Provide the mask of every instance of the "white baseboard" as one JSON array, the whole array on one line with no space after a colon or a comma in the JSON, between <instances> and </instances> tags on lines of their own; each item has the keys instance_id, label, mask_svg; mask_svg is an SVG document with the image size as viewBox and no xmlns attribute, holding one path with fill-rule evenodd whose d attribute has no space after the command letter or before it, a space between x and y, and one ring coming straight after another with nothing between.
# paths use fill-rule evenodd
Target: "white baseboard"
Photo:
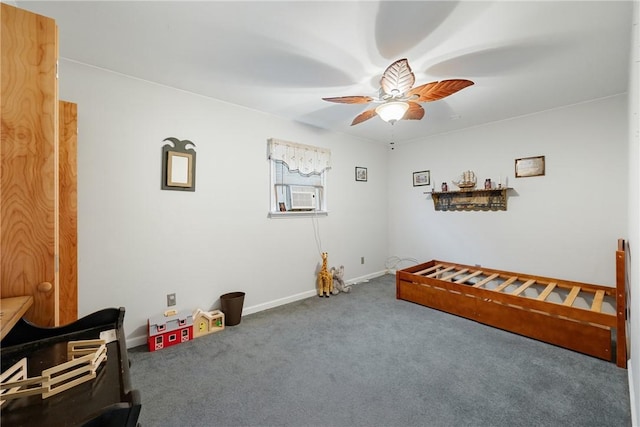
<instances>
[{"instance_id":1,"label":"white baseboard","mask_svg":"<svg viewBox=\"0 0 640 427\"><path fill-rule=\"evenodd\" d=\"M260 304L249 307L243 308L242 316L244 316L262 311L273 308L290 303L300 300L308 298L317 294L316 290L310 290L304 292Z\"/></svg>"},{"instance_id":2,"label":"white baseboard","mask_svg":"<svg viewBox=\"0 0 640 427\"><path fill-rule=\"evenodd\" d=\"M362 283L366 282L371 279L382 276L388 273L388 271L386 270L376 272L372 273L345 281L346 283L350 285Z\"/></svg>"},{"instance_id":3,"label":"white baseboard","mask_svg":"<svg viewBox=\"0 0 640 427\"><path fill-rule=\"evenodd\" d=\"M147 343L147 335L143 335L145 336L139 336L131 338L127 338L126 341L126 345L128 349L131 348L139 346L144 345Z\"/></svg>"},{"instance_id":4,"label":"white baseboard","mask_svg":"<svg viewBox=\"0 0 640 427\"><path fill-rule=\"evenodd\" d=\"M627 360L627 365L628 376L629 390L630 402L631 410L631 425L635 427L640 426L638 418L637 419L638 415L637 411L638 407L638 402L635 397L635 392L640 390L634 390L634 385L633 381L632 368L631 360Z\"/></svg>"},{"instance_id":5,"label":"white baseboard","mask_svg":"<svg viewBox=\"0 0 640 427\"><path fill-rule=\"evenodd\" d=\"M242 314L243 316L256 313L262 311L273 308L317 295L317 291L315 289L307 291L301 293L267 302L253 306L244 308ZM385 275L387 270L373 273L355 278L345 281L346 284L352 285L366 282L371 279Z\"/></svg>"},{"instance_id":6,"label":"white baseboard","mask_svg":"<svg viewBox=\"0 0 640 427\"><path fill-rule=\"evenodd\" d=\"M242 316L253 314L262 311L273 308L317 295L317 291L314 289L289 296L248 307L243 308ZM364 283L371 279L387 274L387 269L351 279L345 282L351 285ZM127 348L130 348L146 344L148 336L144 335L130 338L127 338L126 342Z\"/></svg>"}]
</instances>

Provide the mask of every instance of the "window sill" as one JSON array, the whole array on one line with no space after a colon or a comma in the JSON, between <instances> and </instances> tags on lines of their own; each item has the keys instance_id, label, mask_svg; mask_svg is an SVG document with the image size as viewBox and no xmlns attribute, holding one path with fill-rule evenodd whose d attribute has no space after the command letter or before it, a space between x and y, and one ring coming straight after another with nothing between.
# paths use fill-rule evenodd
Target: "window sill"
<instances>
[{"instance_id":1,"label":"window sill","mask_svg":"<svg viewBox=\"0 0 640 427\"><path fill-rule=\"evenodd\" d=\"M272 211L274 212L269 212L268 217L271 218L281 218L302 217L311 217L328 216L328 211L294 211L278 212Z\"/></svg>"}]
</instances>

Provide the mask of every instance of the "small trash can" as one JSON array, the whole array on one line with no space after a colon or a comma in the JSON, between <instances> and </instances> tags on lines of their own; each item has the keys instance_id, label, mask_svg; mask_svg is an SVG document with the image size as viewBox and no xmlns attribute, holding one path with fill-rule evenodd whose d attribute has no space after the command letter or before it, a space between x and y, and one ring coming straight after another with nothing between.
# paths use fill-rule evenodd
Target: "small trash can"
<instances>
[{"instance_id":1,"label":"small trash can","mask_svg":"<svg viewBox=\"0 0 640 427\"><path fill-rule=\"evenodd\" d=\"M225 326L233 326L239 324L241 320L242 313L245 294L244 292L232 292L220 296L221 306L221 310L225 316Z\"/></svg>"}]
</instances>

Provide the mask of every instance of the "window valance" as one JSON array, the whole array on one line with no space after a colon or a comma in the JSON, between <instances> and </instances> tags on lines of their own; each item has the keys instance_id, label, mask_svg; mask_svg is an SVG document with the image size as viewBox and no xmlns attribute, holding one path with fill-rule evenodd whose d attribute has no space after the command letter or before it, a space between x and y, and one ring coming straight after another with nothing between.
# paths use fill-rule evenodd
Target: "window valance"
<instances>
[{"instance_id":1,"label":"window valance","mask_svg":"<svg viewBox=\"0 0 640 427\"><path fill-rule=\"evenodd\" d=\"M301 174L306 175L323 173L326 169L330 169L331 152L327 149L270 138L268 141L268 155L270 160L275 160L284 162L288 167L290 171L297 171Z\"/></svg>"}]
</instances>

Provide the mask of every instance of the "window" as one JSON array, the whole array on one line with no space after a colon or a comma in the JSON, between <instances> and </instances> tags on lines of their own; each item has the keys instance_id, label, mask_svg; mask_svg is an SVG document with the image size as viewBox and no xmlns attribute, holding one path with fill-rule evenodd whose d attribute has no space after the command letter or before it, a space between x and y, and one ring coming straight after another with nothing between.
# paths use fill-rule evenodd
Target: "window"
<instances>
[{"instance_id":1,"label":"window","mask_svg":"<svg viewBox=\"0 0 640 427\"><path fill-rule=\"evenodd\" d=\"M327 214L327 172L330 167L330 150L322 148L279 140L272 138L268 140L268 152L270 164L270 205L270 217L302 214L311 212Z\"/></svg>"},{"instance_id":2,"label":"window","mask_svg":"<svg viewBox=\"0 0 640 427\"><path fill-rule=\"evenodd\" d=\"M168 341L171 342L175 342L177 338L177 335L175 334L170 334L168 338Z\"/></svg>"}]
</instances>

